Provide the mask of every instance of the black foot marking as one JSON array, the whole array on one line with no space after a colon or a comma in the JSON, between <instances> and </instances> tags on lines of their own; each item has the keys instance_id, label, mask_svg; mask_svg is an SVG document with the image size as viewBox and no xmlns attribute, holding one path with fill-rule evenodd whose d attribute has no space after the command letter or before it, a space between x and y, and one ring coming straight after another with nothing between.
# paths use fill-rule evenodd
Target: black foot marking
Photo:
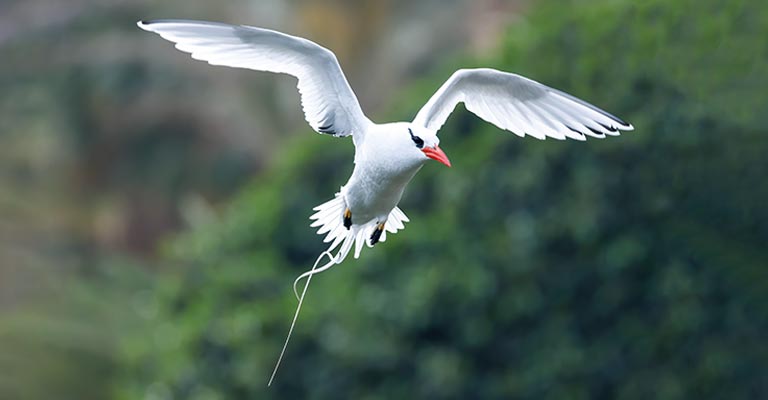
<instances>
[{"instance_id":1,"label":"black foot marking","mask_svg":"<svg viewBox=\"0 0 768 400\"><path fill-rule=\"evenodd\" d=\"M377 225L376 229L373 232L370 238L370 242L371 246L372 246L378 243L382 234L384 230L384 223Z\"/></svg>"},{"instance_id":2,"label":"black foot marking","mask_svg":"<svg viewBox=\"0 0 768 400\"><path fill-rule=\"evenodd\" d=\"M350 210L346 209L343 216L343 223L344 227L348 230L351 228L352 222L352 215Z\"/></svg>"}]
</instances>

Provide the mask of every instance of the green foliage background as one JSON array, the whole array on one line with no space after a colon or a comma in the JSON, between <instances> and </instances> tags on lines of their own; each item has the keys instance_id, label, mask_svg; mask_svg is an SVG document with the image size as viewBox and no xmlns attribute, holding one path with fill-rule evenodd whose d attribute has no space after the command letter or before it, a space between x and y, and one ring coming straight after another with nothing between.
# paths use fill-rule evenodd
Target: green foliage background
<instances>
[{"instance_id":1,"label":"green foliage background","mask_svg":"<svg viewBox=\"0 0 768 400\"><path fill-rule=\"evenodd\" d=\"M306 221L312 207L328 199L351 172L352 146L324 136L304 134L281 148L276 162L241 193L220 219L212 219L167 245L169 259L182 265L158 280L141 328L121 339L122 359L126 366L117 390L120 397L213 399L238 398L671 398L758 398L768 394L768 317L768 186L765 182L768 137L763 120L768 109L768 8L757 1L538 1L526 20L513 25L496 57L452 63L405 91L389 118L408 120L454 68L480 65L515 71L582 97L632 122L637 130L609 140L582 143L514 138L460 109L441 131L442 145L455 165L451 170L428 164L409 187L401 206L413 221L383 244L315 278L281 371L272 389L265 386L296 305L289 284L325 249Z\"/></svg>"},{"instance_id":2,"label":"green foliage background","mask_svg":"<svg viewBox=\"0 0 768 400\"><path fill-rule=\"evenodd\" d=\"M768 7L756 0L439 1L367 0L216 2L197 1L7 0L0 7L0 368L0 399L483 398L768 398L768 239L767 130L763 121L768 109ZM335 50L370 116L378 122L409 119L456 68L487 66L517 72L585 99L633 123L637 130L613 139L580 142L539 141L502 132L459 107L440 134L454 168L429 163L409 186L401 206L413 221L382 244L315 278L275 386L265 387L296 306L290 285L325 248L307 220L312 207L329 199L351 173L352 141L313 134L301 119L292 79L196 64L166 42L134 27L137 19L168 16L261 24L313 38ZM497 49L485 53L499 21L508 26ZM457 57L469 40L479 46Z\"/></svg>"}]
</instances>

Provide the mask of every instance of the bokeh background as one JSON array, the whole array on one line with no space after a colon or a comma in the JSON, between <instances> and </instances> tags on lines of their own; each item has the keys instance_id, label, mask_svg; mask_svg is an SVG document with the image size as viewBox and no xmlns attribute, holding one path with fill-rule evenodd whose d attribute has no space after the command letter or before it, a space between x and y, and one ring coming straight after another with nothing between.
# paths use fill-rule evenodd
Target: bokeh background
<instances>
[{"instance_id":1,"label":"bokeh background","mask_svg":"<svg viewBox=\"0 0 768 400\"><path fill-rule=\"evenodd\" d=\"M768 397L768 128L768 7L760 0L324 1L3 0L0 11L0 399L390 399L399 398L740 399ZM460 106L440 133L455 168L427 165L408 188L401 207L412 219L406 230L315 279L274 387L265 387L296 305L290 284L325 249L307 222L312 207L329 199L352 171L352 141L313 134L304 122L293 78L210 66L196 62L156 36L136 29L136 20L168 17L213 20L267 27L309 37L335 51L368 116L375 121L410 120L439 85L457 68L487 66L516 72L577 95L633 123L637 130L617 138L580 143L517 138L477 119Z\"/></svg>"}]
</instances>

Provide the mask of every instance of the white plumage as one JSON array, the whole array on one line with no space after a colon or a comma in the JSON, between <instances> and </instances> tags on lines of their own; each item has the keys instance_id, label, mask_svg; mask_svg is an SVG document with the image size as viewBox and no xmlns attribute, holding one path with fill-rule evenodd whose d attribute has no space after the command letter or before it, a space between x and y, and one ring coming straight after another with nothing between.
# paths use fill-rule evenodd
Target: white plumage
<instances>
[{"instance_id":1,"label":"white plumage","mask_svg":"<svg viewBox=\"0 0 768 400\"><path fill-rule=\"evenodd\" d=\"M179 20L138 22L140 28L153 32L176 44L176 48L210 64L287 74L297 77L302 106L307 122L317 132L342 137L352 135L356 149L353 175L332 200L315 208L312 226L331 243L329 251L339 249L334 259L339 264L355 245L354 257L358 257L366 240L371 246L374 241L369 239L380 224L384 224L379 241L383 241L387 231L394 234L408 218L396 207L408 182L430 157L449 165L448 159L438 146L437 132L458 103L463 102L468 110L498 127L522 136L529 135L540 139L544 138L586 140L587 136L599 138L633 129L632 125L582 100L519 75L491 69L462 69L453 74L425 104L411 123L374 124L364 114L333 53L309 40L262 28L217 23ZM351 226L344 226L344 212L351 211Z\"/></svg>"},{"instance_id":2,"label":"white plumage","mask_svg":"<svg viewBox=\"0 0 768 400\"><path fill-rule=\"evenodd\" d=\"M500 128L522 137L586 140L586 136L600 138L633 129L632 125L582 100L519 75L491 69L462 69L453 74L425 104L412 122L374 124L364 114L333 53L311 41L270 30L247 26L182 20L161 20L137 23L140 28L153 32L176 44L176 48L210 64L287 74L296 77L306 120L315 131L339 137L352 136L355 146L355 167L349 180L331 200L315 208L312 225L330 246L310 270L297 279L307 278L293 322L270 383L282 358L312 275L342 262L354 247L354 258L359 257L365 241L369 247L386 239L386 233L396 233L409 220L397 206L407 185L418 171L431 158L450 167L450 161L440 148L437 133L457 104L463 102L469 111ZM325 265L317 267L324 255L331 259Z\"/></svg>"}]
</instances>

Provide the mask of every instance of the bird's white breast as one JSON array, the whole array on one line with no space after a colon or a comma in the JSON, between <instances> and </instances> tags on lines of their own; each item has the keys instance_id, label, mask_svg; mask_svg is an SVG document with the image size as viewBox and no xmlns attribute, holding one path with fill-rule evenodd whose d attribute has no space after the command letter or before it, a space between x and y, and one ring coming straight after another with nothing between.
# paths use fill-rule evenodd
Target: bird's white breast
<instances>
[{"instance_id":1,"label":"bird's white breast","mask_svg":"<svg viewBox=\"0 0 768 400\"><path fill-rule=\"evenodd\" d=\"M407 131L407 122L374 126L365 136L365 140L356 146L355 165L352 175L347 183L342 189L342 193L352 214L353 224L364 224L373 219L385 221L389 213L399 202L405 188L424 163L425 158L418 156L418 152L413 151Z\"/></svg>"}]
</instances>

